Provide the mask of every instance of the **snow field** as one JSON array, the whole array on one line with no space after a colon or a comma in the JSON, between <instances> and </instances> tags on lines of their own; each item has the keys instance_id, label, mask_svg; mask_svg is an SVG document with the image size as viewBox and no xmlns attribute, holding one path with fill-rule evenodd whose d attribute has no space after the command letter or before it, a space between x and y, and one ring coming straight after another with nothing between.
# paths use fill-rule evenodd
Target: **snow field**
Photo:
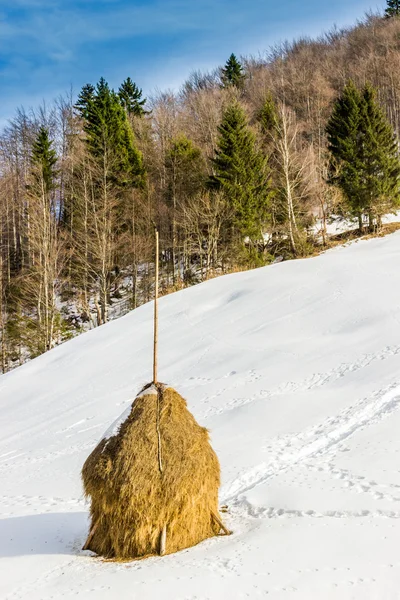
<instances>
[{"instance_id":1,"label":"snow field","mask_svg":"<svg viewBox=\"0 0 400 600\"><path fill-rule=\"evenodd\" d=\"M152 339L152 304L145 305L121 319L77 338L0 378L0 572L0 598L6 600L46 600L64 598L190 600L260 598L304 600L317 599L394 600L400 598L400 560L398 549L400 526L400 232L387 237L354 243L315 258L278 264L263 269L226 276L160 299L160 379L176 388L186 398L197 419L211 430L212 443L220 458L223 477L220 501L230 507L224 516L233 536L216 538L176 555L128 563L108 563L80 550L87 532L87 506L82 497L79 471L88 453L151 377Z\"/></svg>"}]
</instances>

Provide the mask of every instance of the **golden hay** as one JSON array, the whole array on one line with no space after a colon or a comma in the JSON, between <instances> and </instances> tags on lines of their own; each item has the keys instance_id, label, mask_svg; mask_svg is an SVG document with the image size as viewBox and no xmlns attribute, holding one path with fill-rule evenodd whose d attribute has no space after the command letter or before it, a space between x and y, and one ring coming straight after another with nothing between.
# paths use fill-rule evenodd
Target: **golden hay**
<instances>
[{"instance_id":1,"label":"golden hay","mask_svg":"<svg viewBox=\"0 0 400 600\"><path fill-rule=\"evenodd\" d=\"M186 402L174 389L157 384L157 388L146 386L134 401L128 417L113 437L102 440L85 462L82 473L85 495L91 498L91 532L86 547L101 556L117 559L130 559L159 553L163 529L166 525L166 555L196 544L219 533L220 527L212 516L212 511L218 519L218 493L220 482L220 468L218 459L209 442L208 431L199 425L187 408Z\"/></svg>"}]
</instances>

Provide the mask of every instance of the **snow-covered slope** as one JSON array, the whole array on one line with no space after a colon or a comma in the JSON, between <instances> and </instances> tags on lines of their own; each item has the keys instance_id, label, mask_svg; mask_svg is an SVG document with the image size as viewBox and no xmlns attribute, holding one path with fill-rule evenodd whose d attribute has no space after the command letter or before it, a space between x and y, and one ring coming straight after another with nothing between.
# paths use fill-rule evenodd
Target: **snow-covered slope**
<instances>
[{"instance_id":1,"label":"snow-covered slope","mask_svg":"<svg viewBox=\"0 0 400 600\"><path fill-rule=\"evenodd\" d=\"M259 598L288 599L399 599L400 591L400 232L386 238L363 241L312 259L279 264L264 269L223 277L161 299L160 308L160 379L177 388L186 398L197 419L212 431L212 442L221 460L223 479L220 500L230 506L226 520L234 535L211 540L176 555L125 564L108 563L80 551L87 529L87 507L81 497L80 467L104 430L121 414L142 385L151 378L151 338L152 304L146 305L123 318L80 337L0 378L0 513L0 599L48 600L61 598L189 600Z\"/></svg>"}]
</instances>

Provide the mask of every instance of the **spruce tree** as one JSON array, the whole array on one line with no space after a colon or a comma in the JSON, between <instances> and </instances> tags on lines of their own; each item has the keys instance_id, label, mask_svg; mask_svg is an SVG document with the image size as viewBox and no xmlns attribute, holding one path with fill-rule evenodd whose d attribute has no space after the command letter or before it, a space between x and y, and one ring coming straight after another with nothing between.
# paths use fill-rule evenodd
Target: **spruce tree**
<instances>
[{"instance_id":1,"label":"spruce tree","mask_svg":"<svg viewBox=\"0 0 400 600\"><path fill-rule=\"evenodd\" d=\"M213 161L215 174L210 177L210 187L224 192L227 199L231 204L234 212L234 225L242 238L248 236L251 240L258 241L262 236L262 228L267 218L270 198L269 171L266 159L257 146L255 135L248 126L244 110L238 102L234 101L225 109L219 129L219 138Z\"/></svg>"},{"instance_id":2,"label":"spruce tree","mask_svg":"<svg viewBox=\"0 0 400 600\"><path fill-rule=\"evenodd\" d=\"M88 102L85 108L86 116L84 127L87 137L87 141L91 154L102 163L106 156L108 163L108 173L111 180L119 187L134 187L139 184L143 173L142 155L137 149L134 143L133 133L124 110L121 105L118 95L110 89L106 81L102 77L95 89L93 96L89 98Z\"/></svg>"},{"instance_id":3,"label":"spruce tree","mask_svg":"<svg viewBox=\"0 0 400 600\"><path fill-rule=\"evenodd\" d=\"M379 226L382 215L396 207L399 201L399 187L400 167L398 145L393 130L381 108L376 102L375 93L372 87L368 85L360 92L351 81L345 88L341 96L336 102L327 127L328 147L331 155L329 182L338 185L344 194L348 215L358 218L360 230L362 227L362 216L368 214L371 228L375 219Z\"/></svg>"},{"instance_id":4,"label":"spruce tree","mask_svg":"<svg viewBox=\"0 0 400 600\"><path fill-rule=\"evenodd\" d=\"M75 107L77 111L79 116L85 120L88 116L88 111L90 103L93 102L95 94L95 87L91 84L87 84L83 86L83 87L78 97Z\"/></svg>"},{"instance_id":5,"label":"spruce tree","mask_svg":"<svg viewBox=\"0 0 400 600\"><path fill-rule=\"evenodd\" d=\"M118 278L126 254L119 242L130 226L134 201L132 190L143 186L145 177L142 154L136 147L132 129L126 112L122 106L118 94L101 78L93 93L82 95L84 140L87 151L83 157L82 169L90 172L91 211L88 224L84 225L82 219L86 219L86 213L78 207L75 216L73 205L70 211L78 238L84 236L84 244L90 246L90 257L86 254L83 262L85 273L95 281L98 297L98 323L104 323L108 320L107 312L112 282ZM78 261L77 269L81 268ZM85 187L84 198L87 192ZM89 237L86 230L88 226Z\"/></svg>"},{"instance_id":6,"label":"spruce tree","mask_svg":"<svg viewBox=\"0 0 400 600\"><path fill-rule=\"evenodd\" d=\"M233 86L237 88L243 87L245 76L241 63L237 60L236 56L232 53L221 72L221 78L223 87L227 88Z\"/></svg>"},{"instance_id":7,"label":"spruce tree","mask_svg":"<svg viewBox=\"0 0 400 600\"><path fill-rule=\"evenodd\" d=\"M171 141L170 148L166 156L165 166L167 171L168 186L167 189L167 199L173 201L174 196L179 196L180 200L194 195L204 186L205 178L204 174L205 166L201 151L189 138L182 134Z\"/></svg>"},{"instance_id":8,"label":"spruce tree","mask_svg":"<svg viewBox=\"0 0 400 600\"><path fill-rule=\"evenodd\" d=\"M400 0L387 0L387 7L385 11L385 17L388 18L396 17L400 15Z\"/></svg>"},{"instance_id":9,"label":"spruce tree","mask_svg":"<svg viewBox=\"0 0 400 600\"><path fill-rule=\"evenodd\" d=\"M365 204L368 208L370 227L375 218L380 225L381 218L385 213L393 210L398 207L400 198L400 166L398 141L390 124L382 109L377 103L375 91L371 85L367 84L363 90L361 114L362 118L364 140L363 149L364 184Z\"/></svg>"},{"instance_id":10,"label":"spruce tree","mask_svg":"<svg viewBox=\"0 0 400 600\"><path fill-rule=\"evenodd\" d=\"M266 98L263 105L257 115L261 128L263 134L268 137L271 137L272 133L276 127L278 122L277 109L274 101L270 93Z\"/></svg>"},{"instance_id":11,"label":"spruce tree","mask_svg":"<svg viewBox=\"0 0 400 600\"><path fill-rule=\"evenodd\" d=\"M140 117L147 113L144 108L146 101L145 97L142 100L142 90L128 77L122 84L119 89L118 92L121 104L128 114L131 114Z\"/></svg>"},{"instance_id":12,"label":"spruce tree","mask_svg":"<svg viewBox=\"0 0 400 600\"><path fill-rule=\"evenodd\" d=\"M347 201L350 216L358 217L360 229L362 228L362 216L365 209L362 198L359 193L361 174L360 152L359 141L361 125L361 94L351 80L345 87L341 96L337 99L327 126L328 146L331 155L329 176L328 181L341 189Z\"/></svg>"},{"instance_id":13,"label":"spruce tree","mask_svg":"<svg viewBox=\"0 0 400 600\"><path fill-rule=\"evenodd\" d=\"M35 168L34 174L35 178L40 177L44 185L46 194L54 188L55 169L54 168L57 161L57 156L56 152L52 147L52 142L49 137L48 129L41 127L33 144L32 149L32 162Z\"/></svg>"}]
</instances>

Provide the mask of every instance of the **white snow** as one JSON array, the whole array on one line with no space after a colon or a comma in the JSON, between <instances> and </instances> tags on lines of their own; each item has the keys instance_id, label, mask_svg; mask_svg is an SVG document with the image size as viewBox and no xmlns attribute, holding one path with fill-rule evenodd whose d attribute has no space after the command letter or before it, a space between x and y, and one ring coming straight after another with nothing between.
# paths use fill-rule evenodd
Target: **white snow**
<instances>
[{"instance_id":1,"label":"white snow","mask_svg":"<svg viewBox=\"0 0 400 600\"><path fill-rule=\"evenodd\" d=\"M337 217L329 221L326 227L326 232L329 236L333 236L358 229L358 219L350 220ZM400 221L400 211L395 211L397 212L387 214L382 217L382 223L385 224L396 223ZM323 220L319 213L313 229L315 233L321 233L323 226ZM368 220L365 220L365 226L368 226Z\"/></svg>"},{"instance_id":2,"label":"white snow","mask_svg":"<svg viewBox=\"0 0 400 600\"><path fill-rule=\"evenodd\" d=\"M155 385L153 384L151 385L138 394L137 398L139 398L148 395L157 394L157 389Z\"/></svg>"},{"instance_id":3,"label":"white snow","mask_svg":"<svg viewBox=\"0 0 400 600\"><path fill-rule=\"evenodd\" d=\"M81 496L80 468L104 430L123 410L126 419L136 394L151 377L153 304L145 305L117 321L87 333L0 378L0 596L1 600L51 600L79 598L98 600L188 600L260 598L304 600L397 600L400 596L400 312L400 232L387 237L355 243L335 249L315 258L278 264L266 268L216 279L161 299L159 378L183 393L198 421L209 429L222 466L221 504L229 504L229 512L223 516L234 535L212 539L176 555L128 563L106 562L80 550L86 537L88 508Z\"/></svg>"},{"instance_id":4,"label":"white snow","mask_svg":"<svg viewBox=\"0 0 400 600\"><path fill-rule=\"evenodd\" d=\"M122 425L128 418L131 413L133 407L133 403L129 405L104 433L101 438L101 440L108 440L119 433L120 428ZM151 394L157 393L157 389L155 385L152 384L137 395L136 399Z\"/></svg>"},{"instance_id":5,"label":"white snow","mask_svg":"<svg viewBox=\"0 0 400 600\"><path fill-rule=\"evenodd\" d=\"M119 433L120 428L122 424L126 421L130 414L132 409L132 405L129 405L123 412L105 432L100 440L108 440Z\"/></svg>"}]
</instances>

